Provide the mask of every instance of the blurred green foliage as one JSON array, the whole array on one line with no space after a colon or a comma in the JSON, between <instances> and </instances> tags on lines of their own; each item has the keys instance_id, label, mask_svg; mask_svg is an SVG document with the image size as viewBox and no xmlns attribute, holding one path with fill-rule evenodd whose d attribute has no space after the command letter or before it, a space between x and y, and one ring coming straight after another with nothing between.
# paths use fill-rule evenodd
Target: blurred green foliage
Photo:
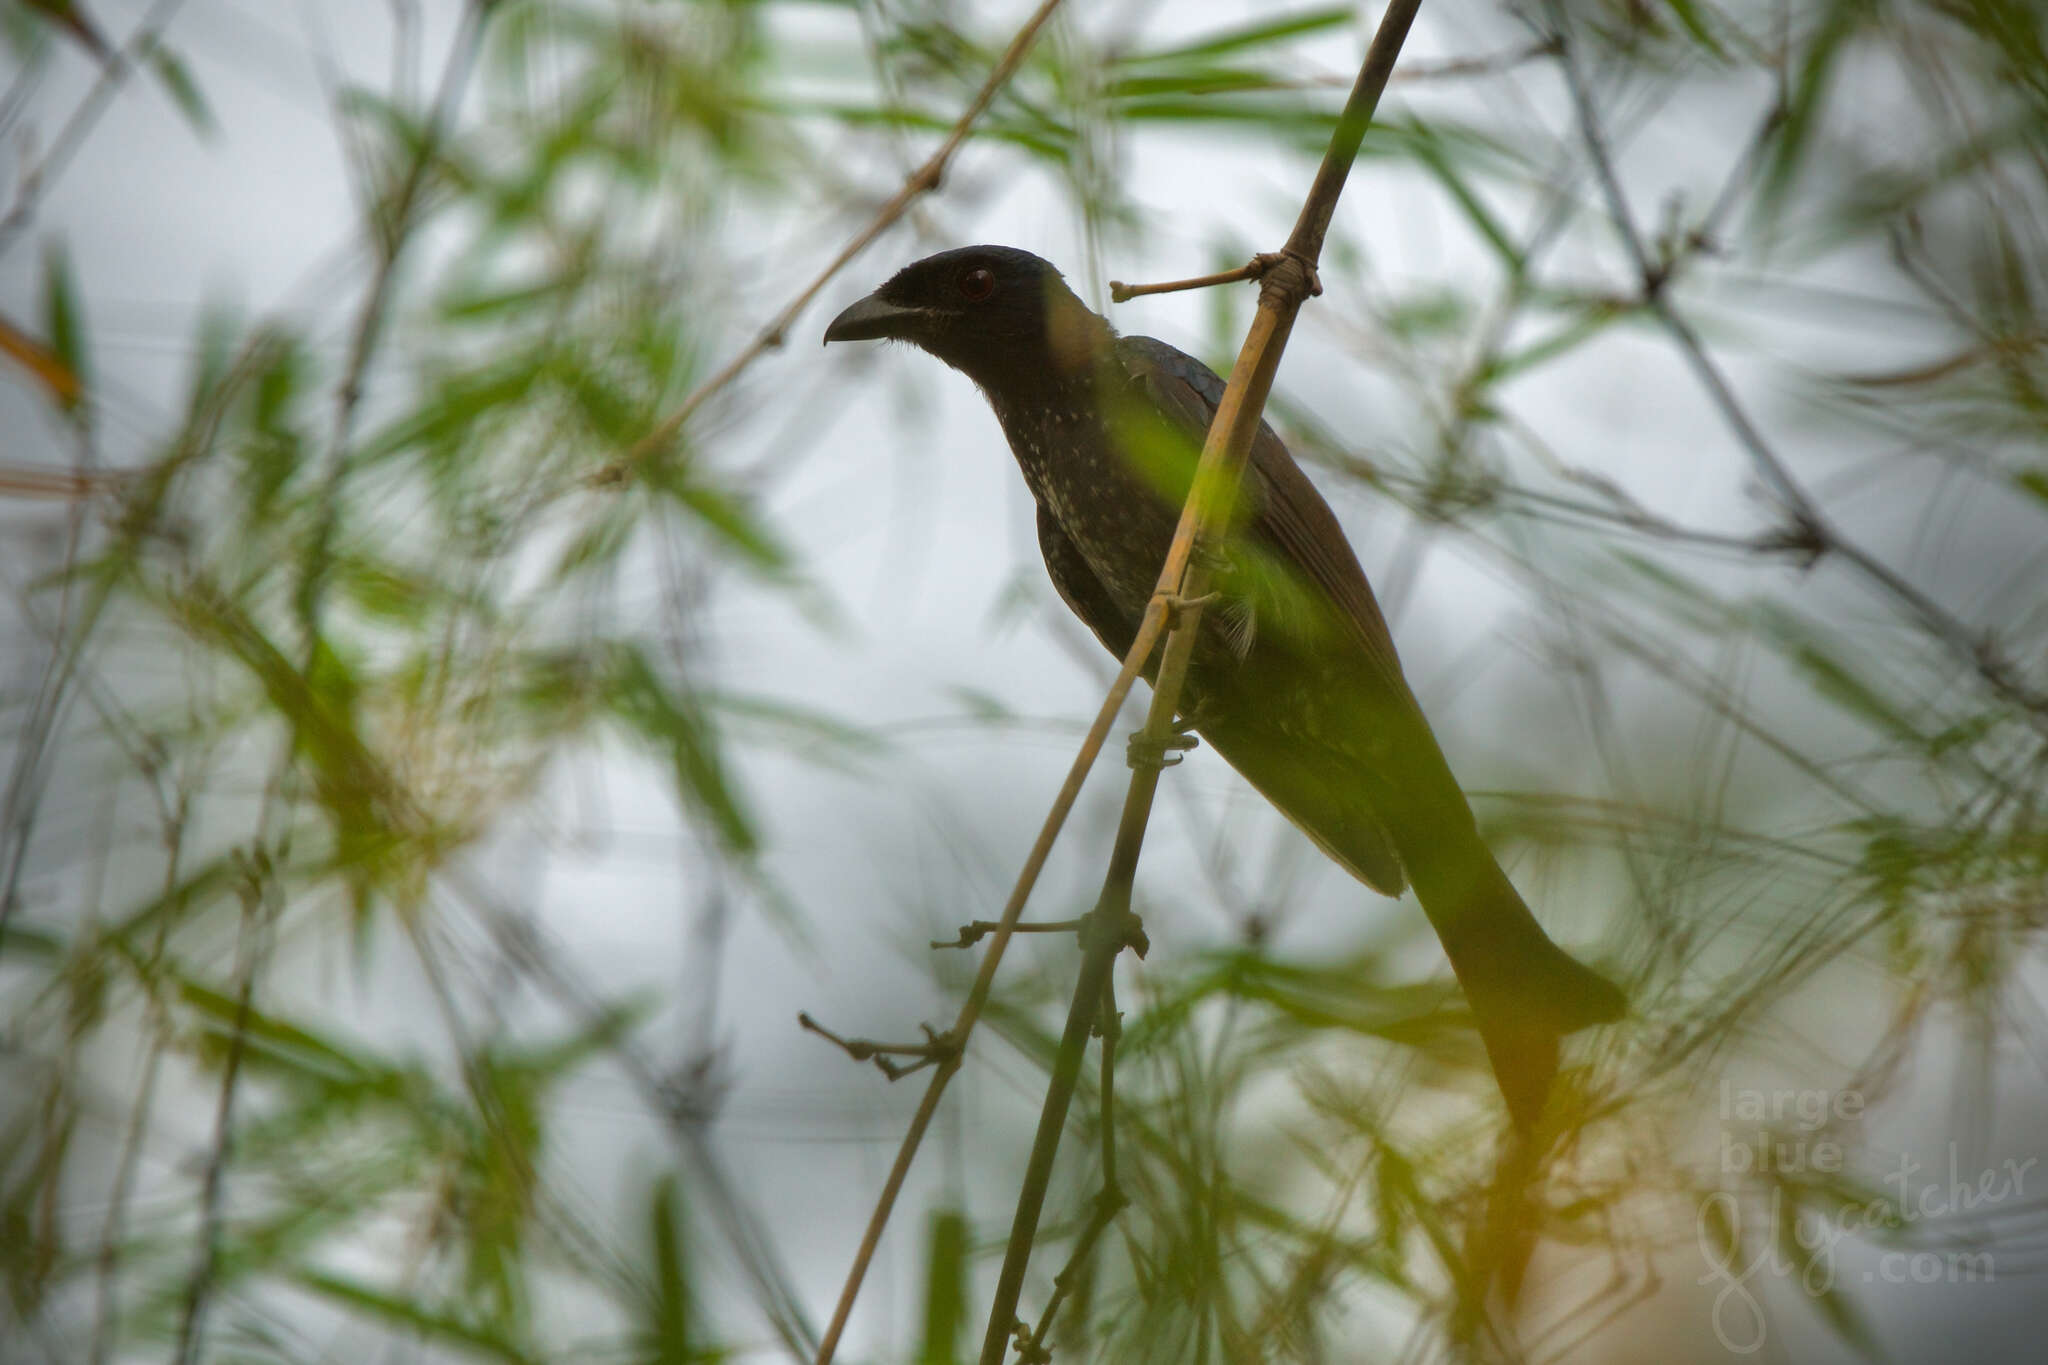
<instances>
[{"instance_id":1,"label":"blurred green foliage","mask_svg":"<svg viewBox=\"0 0 2048 1365\"><path fill-rule=\"evenodd\" d=\"M121 375L86 321L94 261L47 231L35 312L0 319L0 356L51 421L49 466L75 475L55 553L16 572L0 913L0 1331L23 1358L717 1360L759 1345L801 1355L822 1309L791 1287L776 1242L850 1255L856 1229L754 1224L707 1154L713 1067L648 1028L651 1005L581 984L526 914L475 883L462 858L519 825L562 763L606 752L660 775L706 879L801 927L735 755L761 746L889 774L895 750L860 719L721 685L713 607L738 582L829 631L835 595L766 507L774 471L736 447L777 399L740 377L666 440L647 440L803 281L760 277L777 236L848 238L979 86L1020 13L929 0L843 5L502 0L469 6L443 67L335 92L364 221L341 347L293 322L211 313L196 325L181 410L130 451ZM1558 1357L1657 1289L1659 1257L1692 1253L1693 1213L1725 1177L1697 1160L1698 1087L1745 1054L1880 1100L1936 1023L1960 1024L1983 1068L2029 1013L2048 888L2048 613L2039 522L2048 515L2048 32L2022 0L1799 0L1778 4L1577 0L1545 6L1424 8L1451 58L1416 57L1372 133L1353 196L1406 195L1486 267L1425 276L1385 270L1364 216L1341 218L1307 336L1386 404L1382 429L1336 433L1305 403L1275 413L1328 487L1394 503L1421 546L1454 543L1527 595L1533 645L1574 687L1588 761L1478 802L1540 906L1579 904L1640 1016L1579 1054L1558 1114L1571 1135L1535 1173L1500 1157L1483 1058L1456 993L1384 943L1340 960L1288 956L1269 943L1289 888L1233 892L1227 837L1203 883L1148 894L1222 904L1241 941L1162 954L1126 1006L1114 1111L1126 1208L1084 1268L1054 1343L1064 1357L1127 1361L1382 1359L1410 1339L1469 1356ZM1227 184L1184 184L1185 202L1140 201L1132 173L1156 138L1230 139L1304 185L1338 107L1362 12L1315 5L1194 25L1117 7L1063 16L975 128L977 178L1049 177L1096 256L1121 261L1168 215L1226 265L1255 230ZM1757 488L1733 521L1650 507L1546 426L1619 346L1659 348L1707 399L1644 444L1699 464L1697 487ZM0 28L14 60L0 125L77 128L8 185L0 251L21 255L50 180L96 151L86 107L37 103L52 66L91 57L72 6L11 5ZM553 1146L565 1090L618 1075L676 1143L620 1222L583 1208ZM973 1201L926 1224L918 1339L873 1346L873 1358L960 1359L1010 1171L981 1164ZM308 963L343 941L356 971L409 959L438 1036L395 1048L299 1006ZM1544 1332L1497 1307L1539 1235L1613 1271ZM122 42L198 138L234 134L162 10ZM1799 1218L1872 1202L1868 1171L1742 1182L1797 1266ZM1049 1063L1060 965L1014 971L991 1016L1015 1070ZM1711 106L1717 174L1678 186L1631 143L1667 108ZM1100 1106L1083 1103L1034 1285L1045 1285L1100 1178ZM1787 1043L1773 1012L1818 991L1860 1024L1820 1062ZM552 1010L513 1029L462 969L489 957ZM1872 1344L1863 1307L1837 1285L1811 1298L1847 1347ZM753 1301L706 1300L708 1262L740 1264ZM1908 490L1904 517L1871 516L1854 495L1885 478ZM1923 359L1872 369L1858 343L1876 329ZM1941 579L1944 547L1991 563L1975 580ZM996 733L1016 720L999 697L969 718ZM1920 1246L1933 1232L1897 1222L1873 1235Z\"/></svg>"}]
</instances>

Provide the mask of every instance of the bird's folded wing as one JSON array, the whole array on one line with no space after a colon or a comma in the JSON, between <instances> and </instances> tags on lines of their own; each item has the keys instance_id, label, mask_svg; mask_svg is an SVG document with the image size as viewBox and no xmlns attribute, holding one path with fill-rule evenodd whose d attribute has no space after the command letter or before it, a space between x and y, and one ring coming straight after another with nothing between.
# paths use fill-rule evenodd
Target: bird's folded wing
<instances>
[{"instance_id":1,"label":"bird's folded wing","mask_svg":"<svg viewBox=\"0 0 2048 1365\"><path fill-rule=\"evenodd\" d=\"M1245 473L1244 491L1250 505L1249 530L1338 609L1347 633L1362 650L1380 685L1412 704L1386 621L1337 519L1271 427L1262 421L1253 441ZM1152 407L1187 432L1199 447L1222 399L1225 382L1200 361L1163 342L1147 337L1122 337L1117 342L1118 356L1134 383L1140 384Z\"/></svg>"}]
</instances>

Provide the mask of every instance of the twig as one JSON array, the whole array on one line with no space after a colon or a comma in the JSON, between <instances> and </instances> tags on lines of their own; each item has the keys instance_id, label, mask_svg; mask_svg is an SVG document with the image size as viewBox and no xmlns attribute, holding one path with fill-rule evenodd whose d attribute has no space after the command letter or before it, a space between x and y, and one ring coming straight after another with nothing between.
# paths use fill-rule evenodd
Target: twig
<instances>
[{"instance_id":1,"label":"twig","mask_svg":"<svg viewBox=\"0 0 2048 1365\"><path fill-rule=\"evenodd\" d=\"M1556 54L1558 40L1551 38L1539 40L1523 47L1493 54L1447 59L1435 62L1415 62L1404 66L1392 76L1392 83L1404 84L1412 82L1499 74L1514 67ZM1338 78L1332 78L1333 85Z\"/></svg>"},{"instance_id":2,"label":"twig","mask_svg":"<svg viewBox=\"0 0 2048 1365\"><path fill-rule=\"evenodd\" d=\"M394 270L411 227L413 212L442 136L455 117L492 0L469 0L448 58L429 125L385 218L372 220L378 259L370 287L356 318L349 358L336 394L333 427L324 456L318 522L294 587L294 607L304 635L299 674L311 677L319 648L319 617L331 540L339 520L340 487L347 470L347 452L367 370L380 336ZM294 780L305 721L295 716L289 741L282 746L265 791L249 883L260 902L246 912L255 937L239 983L236 1018L217 1105L215 1136L202 1190L199 1258L189 1283L179 1333L177 1365L193 1365L203 1349L205 1317L217 1278L226 1169L232 1156L235 1104L256 982L267 960L271 927L279 911L272 901L290 838L286 814L296 800ZM478 1088L480 1110L488 1097Z\"/></svg>"},{"instance_id":3,"label":"twig","mask_svg":"<svg viewBox=\"0 0 2048 1365\"><path fill-rule=\"evenodd\" d=\"M1671 337L1755 469L1792 518L1799 538L1846 561L1939 639L1995 692L2018 708L2029 724L2048 735L2048 695L2028 685L1991 636L1970 626L1869 551L1848 538L1827 519L1756 425L1688 322L1673 308L1665 288L1669 271L1651 260L1604 140L1590 90L1566 35L1560 5L1551 0L1546 6L1558 45L1559 63L1571 95L1581 137L1607 203L1610 219L1640 279L1642 301Z\"/></svg>"},{"instance_id":4,"label":"twig","mask_svg":"<svg viewBox=\"0 0 2048 1365\"><path fill-rule=\"evenodd\" d=\"M1282 252L1257 253L1243 266L1214 274L1160 283L1133 285L1115 280L1108 282L1112 301L1123 302L1135 297L1204 288L1247 280L1262 279L1286 257ZM1320 295L1321 290L1318 282L1311 289L1312 294Z\"/></svg>"},{"instance_id":5,"label":"twig","mask_svg":"<svg viewBox=\"0 0 2048 1365\"><path fill-rule=\"evenodd\" d=\"M1101 1010L1098 1019L1098 1033L1102 1040L1099 1087L1101 1158L1104 1174L1105 1191L1118 1186L1114 1115L1114 1066L1117 1046L1121 1040L1122 1016L1116 1007L1113 977L1105 982Z\"/></svg>"},{"instance_id":6,"label":"twig","mask_svg":"<svg viewBox=\"0 0 2048 1365\"><path fill-rule=\"evenodd\" d=\"M1406 64L1391 77L1391 84L1405 84L1496 75L1555 54L1555 44L1549 41L1538 41L1495 53ZM1254 73L1224 72L1212 82L1200 82L1190 87L1196 93L1243 93L1348 88L1352 78L1334 73L1295 78L1277 77L1260 80Z\"/></svg>"},{"instance_id":7,"label":"twig","mask_svg":"<svg viewBox=\"0 0 2048 1365\"><path fill-rule=\"evenodd\" d=\"M311 537L294 592L295 605L306 639L308 669L318 636L317 617L330 563L332 541L340 519L341 488L348 470L348 452L369 366L381 338L397 264L411 236L414 216L427 182L427 173L455 119L494 0L467 0L423 135L419 140L405 174L388 204L380 204L373 194L370 224L376 257L371 280L352 329L348 357L335 393L333 425L322 462L321 485Z\"/></svg>"},{"instance_id":8,"label":"twig","mask_svg":"<svg viewBox=\"0 0 2048 1365\"><path fill-rule=\"evenodd\" d=\"M702 404L729 384L764 352L782 347L789 329L828 281L906 213L916 199L938 187L947 164L981 117L1021 64L1039 32L1062 1L1045 0L1018 31L976 95L935 152L913 172L843 249L729 362L685 397L677 408L631 446L624 456L603 468L592 482L616 483L674 437Z\"/></svg>"},{"instance_id":9,"label":"twig","mask_svg":"<svg viewBox=\"0 0 2048 1365\"><path fill-rule=\"evenodd\" d=\"M981 1365L1002 1365L1007 1344L1022 1328L1016 1314L1022 1283L1072 1093L1077 1082L1097 1008L1123 946L1123 921L1129 917L1127 892L1122 900L1113 899L1123 864L1135 865L1135 846L1142 843L1142 823L1134 823L1141 803L1128 798L1117 844L1123 858L1113 856L1110 882L1083 935L1086 950L1054 1065L1046 1099L1028 1162L980 1358ZM1143 768L1131 783L1133 793L1145 784ZM1156 787L1157 771L1152 769L1150 787ZM1149 790L1143 804L1149 805Z\"/></svg>"},{"instance_id":10,"label":"twig","mask_svg":"<svg viewBox=\"0 0 2048 1365\"><path fill-rule=\"evenodd\" d=\"M1309 294L1325 237L1348 173L1421 1L1393 0L1385 13L1278 264L1266 273L1256 314L1207 431L1197 471L1158 582L1148 620L1168 601L1178 602L1143 734L1161 752L1175 733L1174 721L1200 625L1208 571L1193 551L1199 537L1212 533L1225 516L1297 313ZM1091 915L1084 958L1020 1194L979 1364L1003 1365L1038 1220L1089 1030L1125 935L1136 865L1161 767L1155 761L1135 764L1101 898Z\"/></svg>"},{"instance_id":11,"label":"twig","mask_svg":"<svg viewBox=\"0 0 2048 1365\"><path fill-rule=\"evenodd\" d=\"M0 464L0 498L17 499L86 500L118 486L132 475L126 471L112 470L85 471L39 468L31 464Z\"/></svg>"},{"instance_id":12,"label":"twig","mask_svg":"<svg viewBox=\"0 0 2048 1365\"><path fill-rule=\"evenodd\" d=\"M1117 1173L1114 1112L1114 1067L1117 1043L1121 1034L1121 1016L1115 1007L1113 975L1105 979L1099 1021L1102 1042L1098 1094L1102 1171L1102 1182L1089 1216L1065 1264L1054 1278L1053 1290L1037 1325L1018 1346L1021 1365L1042 1365L1051 1359L1044 1345L1063 1305L1070 1296L1099 1239L1129 1201L1121 1189Z\"/></svg>"},{"instance_id":13,"label":"twig","mask_svg":"<svg viewBox=\"0 0 2048 1365\"><path fill-rule=\"evenodd\" d=\"M1156 595L1147 609L1131 647L1073 761L1012 890L959 1016L947 1036L957 1047L953 1055L940 1062L904 1138L865 1231L832 1318L815 1358L815 1365L829 1365L902 1186L945 1089L958 1068L968 1037L985 1007L999 963L1059 833L1139 673L1163 634L1167 613L1165 597Z\"/></svg>"},{"instance_id":14,"label":"twig","mask_svg":"<svg viewBox=\"0 0 2048 1365\"><path fill-rule=\"evenodd\" d=\"M97 1292L88 1360L94 1365L102 1365L108 1358L117 1310L116 1276L123 1253L121 1238L144 1144L154 1111L154 1093L170 1041L171 1023L160 976L173 916L166 914L158 918L153 942L137 973L146 993L145 1025L151 1041L115 1170L95 1261ZM166 812L164 832L165 866L160 882L160 895L167 901L178 886L190 817L190 791L181 789L174 808Z\"/></svg>"},{"instance_id":15,"label":"twig","mask_svg":"<svg viewBox=\"0 0 2048 1365\"><path fill-rule=\"evenodd\" d=\"M823 1026L807 1013L799 1012L798 1022L804 1030L818 1034L838 1046L857 1062L872 1061L892 1081L944 1060L958 1051L948 1036L941 1035L927 1025L922 1026L928 1039L923 1044L885 1044L863 1039L848 1039ZM919 1059L908 1066L889 1061L891 1056L908 1056Z\"/></svg>"},{"instance_id":16,"label":"twig","mask_svg":"<svg viewBox=\"0 0 2048 1365\"><path fill-rule=\"evenodd\" d=\"M254 990L268 955L270 930L277 909L279 864L271 860L268 849L258 844L254 856L246 859L242 870L244 908L235 1010L217 1098L212 1143L202 1182L199 1257L186 1287L175 1359L178 1365L197 1365L204 1340L204 1321L218 1274L226 1172L232 1156L235 1131L234 1117L241 1069L254 1015Z\"/></svg>"},{"instance_id":17,"label":"twig","mask_svg":"<svg viewBox=\"0 0 2048 1365\"><path fill-rule=\"evenodd\" d=\"M931 940L929 945L932 950L969 948L990 934L998 931L1002 926L996 921L977 920L960 926L958 937L953 941ZM1076 919L1067 921L1020 922L1011 926L1010 933L1049 933L1078 931L1084 921Z\"/></svg>"},{"instance_id":18,"label":"twig","mask_svg":"<svg viewBox=\"0 0 2048 1365\"><path fill-rule=\"evenodd\" d=\"M0 221L0 253L5 253L28 224L54 180L82 144L122 84L136 68L137 61L151 49L184 0L158 0L125 43L102 62L93 85L61 129L42 158L22 172L12 204Z\"/></svg>"},{"instance_id":19,"label":"twig","mask_svg":"<svg viewBox=\"0 0 2048 1365\"><path fill-rule=\"evenodd\" d=\"M796 1359L810 1355L815 1338L770 1243L760 1232L757 1219L734 1194L734 1186L707 1135L708 1121L716 1114L716 1102L704 1098L706 1068L695 1068L681 1085L625 1037L613 1037L607 1049L669 1131L685 1157L699 1168L695 1190L709 1202L711 1214L725 1235L786 1351ZM478 880L455 868L446 880L477 914L499 949L528 973L560 1005L594 1033L606 1010L596 993L565 964L566 954L552 951L531 919L504 905Z\"/></svg>"}]
</instances>

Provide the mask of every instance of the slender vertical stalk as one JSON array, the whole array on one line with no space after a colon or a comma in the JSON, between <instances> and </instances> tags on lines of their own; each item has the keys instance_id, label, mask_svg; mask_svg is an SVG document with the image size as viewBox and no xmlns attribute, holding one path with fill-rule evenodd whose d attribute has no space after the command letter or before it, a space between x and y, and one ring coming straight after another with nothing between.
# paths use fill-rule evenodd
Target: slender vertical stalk
<instances>
[{"instance_id":1,"label":"slender vertical stalk","mask_svg":"<svg viewBox=\"0 0 2048 1365\"><path fill-rule=\"evenodd\" d=\"M1295 317L1315 287L1315 267L1349 170L1421 1L1393 0L1383 17L1283 253L1284 259L1263 276L1259 306L1206 437L1197 473L1158 582L1154 605L1173 603L1173 617L1141 742L1154 754L1173 736L1178 705L1198 632L1207 574L1192 552L1198 539L1217 531L1236 487ZM980 1356L981 1365L1002 1365L1050 1176L1089 1033L1116 957L1124 944L1135 873L1161 768L1157 761L1135 764L1101 898L1083 935L1083 961L1024 1178Z\"/></svg>"}]
</instances>

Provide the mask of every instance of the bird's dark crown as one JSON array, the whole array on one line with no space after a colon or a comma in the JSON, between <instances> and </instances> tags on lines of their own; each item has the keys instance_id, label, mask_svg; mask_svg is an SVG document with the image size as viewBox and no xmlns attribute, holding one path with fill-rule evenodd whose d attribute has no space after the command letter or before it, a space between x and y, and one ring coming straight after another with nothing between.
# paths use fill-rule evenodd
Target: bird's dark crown
<instances>
[{"instance_id":1,"label":"bird's dark crown","mask_svg":"<svg viewBox=\"0 0 2048 1365\"><path fill-rule=\"evenodd\" d=\"M1089 371L1115 333L1070 291L1055 266L1032 253L1006 246L980 245L938 253L908 265L879 288L841 313L826 330L825 341L886 338L909 341L969 375L988 390L1059 381Z\"/></svg>"}]
</instances>

